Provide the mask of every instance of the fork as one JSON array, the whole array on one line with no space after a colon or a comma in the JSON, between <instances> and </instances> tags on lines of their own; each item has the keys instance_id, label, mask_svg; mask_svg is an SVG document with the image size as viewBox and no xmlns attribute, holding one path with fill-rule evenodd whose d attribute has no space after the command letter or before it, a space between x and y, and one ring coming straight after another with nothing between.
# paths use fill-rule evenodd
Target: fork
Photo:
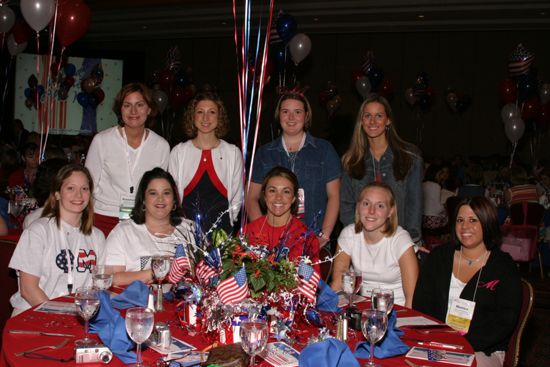
<instances>
[{"instance_id":1,"label":"fork","mask_svg":"<svg viewBox=\"0 0 550 367\"><path fill-rule=\"evenodd\" d=\"M69 342L70 338L66 338L59 343L55 345L49 345L36 347L22 352L15 353L15 356L20 356L40 350L47 349L55 350L61 348L66 345Z\"/></svg>"},{"instance_id":2,"label":"fork","mask_svg":"<svg viewBox=\"0 0 550 367\"><path fill-rule=\"evenodd\" d=\"M405 359L405 363L411 367L431 367L429 366L423 365L419 365L407 359Z\"/></svg>"}]
</instances>

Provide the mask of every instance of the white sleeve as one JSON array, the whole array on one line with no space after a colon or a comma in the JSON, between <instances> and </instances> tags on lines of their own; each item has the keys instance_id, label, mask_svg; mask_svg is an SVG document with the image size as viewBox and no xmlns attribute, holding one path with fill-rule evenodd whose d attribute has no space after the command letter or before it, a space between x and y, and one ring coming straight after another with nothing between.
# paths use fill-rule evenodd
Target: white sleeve
<instances>
[{"instance_id":1,"label":"white sleeve","mask_svg":"<svg viewBox=\"0 0 550 367\"><path fill-rule=\"evenodd\" d=\"M85 165L88 170L89 170L91 175L95 185L96 189L101 178L101 174L103 169L103 159L101 145L101 135L96 135L92 141L86 156Z\"/></svg>"},{"instance_id":2,"label":"white sleeve","mask_svg":"<svg viewBox=\"0 0 550 367\"><path fill-rule=\"evenodd\" d=\"M43 274L43 268L45 247L49 242L48 236L42 225L36 222L23 232L11 258L9 265L10 268L21 271L39 277Z\"/></svg>"},{"instance_id":3,"label":"white sleeve","mask_svg":"<svg viewBox=\"0 0 550 367\"><path fill-rule=\"evenodd\" d=\"M398 262L400 258L407 249L414 246L414 243L409 233L405 230L399 227L397 231L394 235L391 241L391 248L393 249L395 260Z\"/></svg>"},{"instance_id":4,"label":"white sleeve","mask_svg":"<svg viewBox=\"0 0 550 367\"><path fill-rule=\"evenodd\" d=\"M354 240L354 224L353 224L346 226L341 232L338 238L338 244L344 253L348 254L346 255L352 256L352 248L355 241Z\"/></svg>"},{"instance_id":5,"label":"white sleeve","mask_svg":"<svg viewBox=\"0 0 550 367\"><path fill-rule=\"evenodd\" d=\"M237 222L237 217L241 208L242 203L243 187L243 167L241 151L235 146L233 146L234 153L233 157L234 163L233 172L230 172L232 182L231 186L233 190L229 195L229 202L231 206L231 210L232 214L233 222Z\"/></svg>"},{"instance_id":6,"label":"white sleeve","mask_svg":"<svg viewBox=\"0 0 550 367\"><path fill-rule=\"evenodd\" d=\"M162 143L161 160L159 166L165 170L168 170L170 155L170 149L169 144L165 141L167 140L162 139Z\"/></svg>"}]
</instances>

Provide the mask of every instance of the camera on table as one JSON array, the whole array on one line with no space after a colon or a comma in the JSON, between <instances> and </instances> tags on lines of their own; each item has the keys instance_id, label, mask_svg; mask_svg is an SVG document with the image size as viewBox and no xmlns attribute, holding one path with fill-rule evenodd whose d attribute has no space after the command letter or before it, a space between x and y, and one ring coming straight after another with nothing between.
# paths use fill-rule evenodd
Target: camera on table
<instances>
[{"instance_id":1,"label":"camera on table","mask_svg":"<svg viewBox=\"0 0 550 367\"><path fill-rule=\"evenodd\" d=\"M109 348L103 345L94 345L96 346L82 347L75 347L75 359L76 363L102 363L107 364L113 359L113 355Z\"/></svg>"}]
</instances>

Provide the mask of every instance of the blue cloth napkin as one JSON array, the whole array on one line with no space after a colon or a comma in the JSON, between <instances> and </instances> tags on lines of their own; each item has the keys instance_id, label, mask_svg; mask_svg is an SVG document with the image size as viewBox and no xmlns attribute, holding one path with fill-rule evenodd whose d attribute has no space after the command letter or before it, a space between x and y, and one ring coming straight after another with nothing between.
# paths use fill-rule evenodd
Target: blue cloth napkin
<instances>
[{"instance_id":1,"label":"blue cloth napkin","mask_svg":"<svg viewBox=\"0 0 550 367\"><path fill-rule=\"evenodd\" d=\"M352 353L347 344L337 339L332 338L328 338L323 341L312 344L303 349L299 358L299 367L360 367L359 363Z\"/></svg>"},{"instance_id":2,"label":"blue cloth napkin","mask_svg":"<svg viewBox=\"0 0 550 367\"><path fill-rule=\"evenodd\" d=\"M404 354L410 349L399 337L405 333L396 327L395 327L397 318L395 309L393 310L388 321L388 329L381 343L375 344L374 353L374 357L382 359ZM367 342L361 342L357 344L355 351L355 356L358 358L369 358L370 354L370 344Z\"/></svg>"},{"instance_id":3,"label":"blue cloth napkin","mask_svg":"<svg viewBox=\"0 0 550 367\"><path fill-rule=\"evenodd\" d=\"M120 294L112 299L112 306L118 309L126 309L132 307L143 307L147 306L148 301L149 289L143 282L139 281L134 281Z\"/></svg>"},{"instance_id":4,"label":"blue cloth napkin","mask_svg":"<svg viewBox=\"0 0 550 367\"><path fill-rule=\"evenodd\" d=\"M134 344L128 336L126 331L124 318L112 307L109 293L105 291L100 291L100 308L97 315L90 322L90 332L98 335L104 345L110 348L114 355L116 355L123 363L128 364L136 361L136 354L130 350L134 348Z\"/></svg>"},{"instance_id":5,"label":"blue cloth napkin","mask_svg":"<svg viewBox=\"0 0 550 367\"><path fill-rule=\"evenodd\" d=\"M319 291L317 298L316 308L321 311L332 312L339 312L340 310L338 306L339 297L331 288L331 287L322 280L320 280L318 286Z\"/></svg>"}]
</instances>

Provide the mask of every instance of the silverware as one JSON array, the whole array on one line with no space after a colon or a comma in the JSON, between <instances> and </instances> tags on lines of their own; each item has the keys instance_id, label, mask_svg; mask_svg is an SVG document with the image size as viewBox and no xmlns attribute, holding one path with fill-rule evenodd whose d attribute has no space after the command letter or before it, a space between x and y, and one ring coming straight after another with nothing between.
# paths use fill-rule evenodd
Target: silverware
<instances>
[{"instance_id":1,"label":"silverware","mask_svg":"<svg viewBox=\"0 0 550 367\"><path fill-rule=\"evenodd\" d=\"M20 356L40 350L47 349L51 349L53 350L58 349L64 346L68 343L70 339L66 338L59 343L55 345L49 345L36 347L28 350L16 353L15 352L15 356Z\"/></svg>"},{"instance_id":2,"label":"silverware","mask_svg":"<svg viewBox=\"0 0 550 367\"><path fill-rule=\"evenodd\" d=\"M423 365L419 365L415 363L412 362L412 361L405 359L405 363L411 367L428 367L430 366Z\"/></svg>"},{"instance_id":3,"label":"silverware","mask_svg":"<svg viewBox=\"0 0 550 367\"><path fill-rule=\"evenodd\" d=\"M421 329L440 329L445 328L449 329L450 328L448 325L444 324L426 324L422 325L403 325L402 327L404 328L416 330Z\"/></svg>"},{"instance_id":4,"label":"silverware","mask_svg":"<svg viewBox=\"0 0 550 367\"><path fill-rule=\"evenodd\" d=\"M9 330L8 332L11 334L16 334L33 335L61 337L76 337L72 334L57 333L47 332L38 331L24 330Z\"/></svg>"}]
</instances>

